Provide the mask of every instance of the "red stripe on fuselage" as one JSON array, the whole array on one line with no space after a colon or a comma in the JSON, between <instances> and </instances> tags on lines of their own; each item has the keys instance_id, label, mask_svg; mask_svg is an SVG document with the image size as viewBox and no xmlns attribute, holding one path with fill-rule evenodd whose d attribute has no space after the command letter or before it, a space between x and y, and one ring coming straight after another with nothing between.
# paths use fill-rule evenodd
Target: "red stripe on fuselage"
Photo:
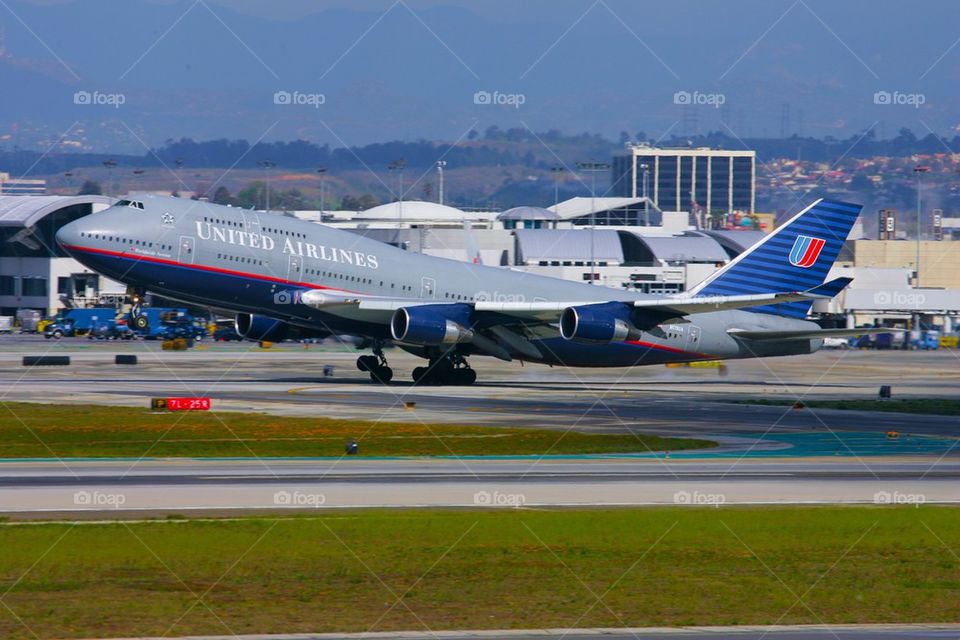
<instances>
[{"instance_id":1,"label":"red stripe on fuselage","mask_svg":"<svg viewBox=\"0 0 960 640\"><path fill-rule=\"evenodd\" d=\"M637 340L626 340L625 343L632 345L656 349L672 353L694 356L706 359L715 359L715 356L694 352L685 351L685 350L664 345Z\"/></svg>"},{"instance_id":2,"label":"red stripe on fuselage","mask_svg":"<svg viewBox=\"0 0 960 640\"><path fill-rule=\"evenodd\" d=\"M228 275L244 277L283 284L299 286L315 289L320 289L338 291L346 293L358 293L351 291L314 283L293 281L266 275L231 270L207 265L187 263L138 254L131 254L104 249L63 244L62 247L68 251L72 250L134 260L138 260L172 266L187 268Z\"/></svg>"}]
</instances>

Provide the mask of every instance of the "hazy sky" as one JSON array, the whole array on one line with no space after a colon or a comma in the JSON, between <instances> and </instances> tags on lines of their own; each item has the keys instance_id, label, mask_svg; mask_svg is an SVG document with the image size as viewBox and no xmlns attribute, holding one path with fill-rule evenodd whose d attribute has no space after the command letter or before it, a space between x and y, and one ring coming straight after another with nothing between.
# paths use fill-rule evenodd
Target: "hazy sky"
<instances>
[{"instance_id":1,"label":"hazy sky","mask_svg":"<svg viewBox=\"0 0 960 640\"><path fill-rule=\"evenodd\" d=\"M955 94L960 67L960 3L950 0L903 2L864 0L736 0L726 2L607 0L349 0L151 0L4 0L0 12L7 53L0 61L0 86L17 88L0 100L0 131L15 131L24 143L74 127L87 145L160 143L169 137L299 139L354 145L386 139L436 138L457 139L471 129L497 126L598 132L614 138L622 131L651 137L718 130L742 137L788 134L847 137L869 129L888 138L904 125L921 134L952 135L960 120Z\"/></svg>"}]
</instances>

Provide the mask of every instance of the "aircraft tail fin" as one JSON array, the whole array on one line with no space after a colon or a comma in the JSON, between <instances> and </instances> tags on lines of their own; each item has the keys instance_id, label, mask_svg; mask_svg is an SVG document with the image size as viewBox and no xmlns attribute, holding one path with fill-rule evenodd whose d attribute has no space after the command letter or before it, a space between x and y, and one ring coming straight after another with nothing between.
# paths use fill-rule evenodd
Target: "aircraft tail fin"
<instances>
[{"instance_id":1,"label":"aircraft tail fin","mask_svg":"<svg viewBox=\"0 0 960 640\"><path fill-rule=\"evenodd\" d=\"M690 296L757 294L811 290L823 285L830 270L836 260L853 225L863 206L844 202L819 199L712 275L691 291ZM749 311L798 318L805 318L813 301L800 301L753 307ZM840 286L833 295L839 294Z\"/></svg>"}]
</instances>

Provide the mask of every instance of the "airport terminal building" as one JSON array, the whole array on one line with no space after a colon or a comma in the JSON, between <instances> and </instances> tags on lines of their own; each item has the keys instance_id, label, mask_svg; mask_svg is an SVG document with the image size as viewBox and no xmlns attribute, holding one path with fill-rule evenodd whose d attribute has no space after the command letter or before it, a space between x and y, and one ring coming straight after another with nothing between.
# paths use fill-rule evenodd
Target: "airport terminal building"
<instances>
[{"instance_id":1,"label":"airport terminal building","mask_svg":"<svg viewBox=\"0 0 960 640\"><path fill-rule=\"evenodd\" d=\"M44 315L49 315L66 306L93 306L103 301L104 297L122 296L125 290L124 286L94 273L63 252L55 242L56 231L65 224L89 214L107 208L114 200L104 196L61 196L0 196L0 316L14 316L20 310L35 310Z\"/></svg>"}]
</instances>

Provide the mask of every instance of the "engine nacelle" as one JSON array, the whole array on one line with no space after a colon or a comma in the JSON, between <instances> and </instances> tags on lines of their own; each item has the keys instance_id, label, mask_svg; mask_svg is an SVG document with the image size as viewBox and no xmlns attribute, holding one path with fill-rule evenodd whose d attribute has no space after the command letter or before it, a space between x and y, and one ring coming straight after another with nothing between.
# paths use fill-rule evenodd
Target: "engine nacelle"
<instances>
[{"instance_id":1,"label":"engine nacelle","mask_svg":"<svg viewBox=\"0 0 960 640\"><path fill-rule=\"evenodd\" d=\"M603 304L568 307L562 313L560 319L560 333L565 340L595 344L608 344L614 342L620 342L639 335L639 332L629 320L630 310L624 303L603 303Z\"/></svg>"},{"instance_id":2,"label":"engine nacelle","mask_svg":"<svg viewBox=\"0 0 960 640\"><path fill-rule=\"evenodd\" d=\"M469 310L452 309L445 305L442 311L432 304L418 307L401 308L394 312L390 323L391 335L397 341L408 344L427 346L438 346L471 341L474 333L463 326L467 321ZM448 313L454 311L453 315Z\"/></svg>"},{"instance_id":3,"label":"engine nacelle","mask_svg":"<svg viewBox=\"0 0 960 640\"><path fill-rule=\"evenodd\" d=\"M268 317L242 313L236 315L235 328L238 334L245 339L255 341L281 342L286 339L290 338L292 333L290 325L282 321Z\"/></svg>"}]
</instances>

